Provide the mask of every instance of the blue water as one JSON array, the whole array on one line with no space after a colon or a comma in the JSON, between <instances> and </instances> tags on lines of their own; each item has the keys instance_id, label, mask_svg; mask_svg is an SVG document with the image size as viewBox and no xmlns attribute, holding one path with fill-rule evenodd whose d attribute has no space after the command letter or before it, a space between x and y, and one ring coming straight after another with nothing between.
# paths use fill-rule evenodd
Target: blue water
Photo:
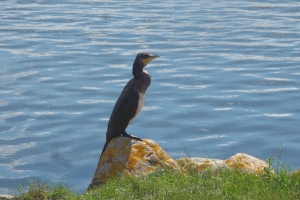
<instances>
[{"instance_id":1,"label":"blue water","mask_svg":"<svg viewBox=\"0 0 300 200\"><path fill-rule=\"evenodd\" d=\"M294 168L300 168L300 137L299 132L300 110L300 25L300 3L292 1L242 1L191 1L119 1L115 0L102 2L92 0L80 1L74 0L64 1L36 1L8 0L1 1L0 14L0 193L8 193L8 190L15 190L15 184L27 185L28 179L44 180L51 183L62 181L72 189L82 192L86 189L92 178L105 140L105 134L108 120L115 102L127 81L132 78L131 69L133 61L137 53L147 51L153 54L160 54L161 58L151 62L145 69L152 75L152 83L147 92L145 106L127 130L131 134L157 141L173 158L186 156L185 147L190 155L196 157L226 158L238 152L243 152L265 160L270 157L278 156L282 142L281 159Z\"/></svg>"}]
</instances>

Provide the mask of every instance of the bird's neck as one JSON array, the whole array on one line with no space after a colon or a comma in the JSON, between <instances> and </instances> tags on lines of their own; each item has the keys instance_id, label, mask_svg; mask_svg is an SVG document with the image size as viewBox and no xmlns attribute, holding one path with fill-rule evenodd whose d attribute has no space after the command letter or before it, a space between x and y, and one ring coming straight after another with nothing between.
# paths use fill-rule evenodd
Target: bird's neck
<instances>
[{"instance_id":1,"label":"bird's neck","mask_svg":"<svg viewBox=\"0 0 300 200\"><path fill-rule=\"evenodd\" d=\"M137 70L133 70L133 75L135 79L142 80L147 79L149 76L150 78L150 74L146 71L142 69L135 69Z\"/></svg>"},{"instance_id":2,"label":"bird's neck","mask_svg":"<svg viewBox=\"0 0 300 200\"><path fill-rule=\"evenodd\" d=\"M133 68L132 73L134 77L134 78L138 79L142 78L142 77L144 70L142 69L134 69Z\"/></svg>"},{"instance_id":3,"label":"bird's neck","mask_svg":"<svg viewBox=\"0 0 300 200\"><path fill-rule=\"evenodd\" d=\"M144 76L142 75L146 72L143 70L144 66L145 65L141 65L143 64L135 61L132 69L132 73L134 77L134 78L139 79L140 79Z\"/></svg>"},{"instance_id":4,"label":"bird's neck","mask_svg":"<svg viewBox=\"0 0 300 200\"><path fill-rule=\"evenodd\" d=\"M133 73L134 79L138 80L140 83L140 85L139 89L141 92L145 92L150 85L151 83L151 77L149 73L141 68L137 69L134 69L133 67Z\"/></svg>"}]
</instances>

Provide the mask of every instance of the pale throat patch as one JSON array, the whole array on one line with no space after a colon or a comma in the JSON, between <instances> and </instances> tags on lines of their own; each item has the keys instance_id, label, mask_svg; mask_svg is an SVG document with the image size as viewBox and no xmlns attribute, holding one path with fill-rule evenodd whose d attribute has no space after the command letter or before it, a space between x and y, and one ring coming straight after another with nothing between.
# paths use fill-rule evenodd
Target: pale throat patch
<instances>
[{"instance_id":1,"label":"pale throat patch","mask_svg":"<svg viewBox=\"0 0 300 200\"><path fill-rule=\"evenodd\" d=\"M150 61L154 59L155 58L149 57L151 58L147 58L143 60L144 65L147 65Z\"/></svg>"}]
</instances>

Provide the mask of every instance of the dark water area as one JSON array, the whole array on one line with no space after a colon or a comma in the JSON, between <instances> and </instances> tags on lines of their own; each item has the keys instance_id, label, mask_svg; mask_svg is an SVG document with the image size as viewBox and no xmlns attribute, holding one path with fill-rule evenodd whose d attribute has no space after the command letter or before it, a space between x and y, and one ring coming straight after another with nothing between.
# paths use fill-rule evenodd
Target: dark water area
<instances>
[{"instance_id":1,"label":"dark water area","mask_svg":"<svg viewBox=\"0 0 300 200\"><path fill-rule=\"evenodd\" d=\"M218 159L225 158L239 152L250 154L264 160L278 156L282 144L281 159L294 168L300 168L300 137L299 132L300 110L300 33L300 3L292 1L220 1L114 1L103 2L90 0L82 1L15 1L1 1L0 14L0 193L8 193L8 190L15 190L15 182L26 186L29 179L45 180L51 183L62 181L73 189L83 192L91 181L104 143L108 120L115 102L127 81L132 78L131 69L136 54L145 51L155 54L160 54L161 58L154 60L145 69L152 75L152 83L147 92L145 106L126 131L131 134L155 140L174 158L186 156L185 147L192 157L209 157Z\"/></svg>"}]
</instances>

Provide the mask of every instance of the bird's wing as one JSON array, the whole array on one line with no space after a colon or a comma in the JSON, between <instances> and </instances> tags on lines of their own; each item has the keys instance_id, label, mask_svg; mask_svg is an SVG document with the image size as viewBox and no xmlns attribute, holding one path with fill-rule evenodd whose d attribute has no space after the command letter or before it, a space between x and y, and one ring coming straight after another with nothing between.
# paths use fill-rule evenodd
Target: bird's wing
<instances>
[{"instance_id":1,"label":"bird's wing","mask_svg":"<svg viewBox=\"0 0 300 200\"><path fill-rule=\"evenodd\" d=\"M119 131L125 130L127 126L128 126L130 121L136 114L138 106L139 98L139 92L136 88L132 87L130 87L130 83L129 85L126 85L116 103L113 110L110 120L109 124L114 126L115 127L119 127L117 128L121 130Z\"/></svg>"}]
</instances>

